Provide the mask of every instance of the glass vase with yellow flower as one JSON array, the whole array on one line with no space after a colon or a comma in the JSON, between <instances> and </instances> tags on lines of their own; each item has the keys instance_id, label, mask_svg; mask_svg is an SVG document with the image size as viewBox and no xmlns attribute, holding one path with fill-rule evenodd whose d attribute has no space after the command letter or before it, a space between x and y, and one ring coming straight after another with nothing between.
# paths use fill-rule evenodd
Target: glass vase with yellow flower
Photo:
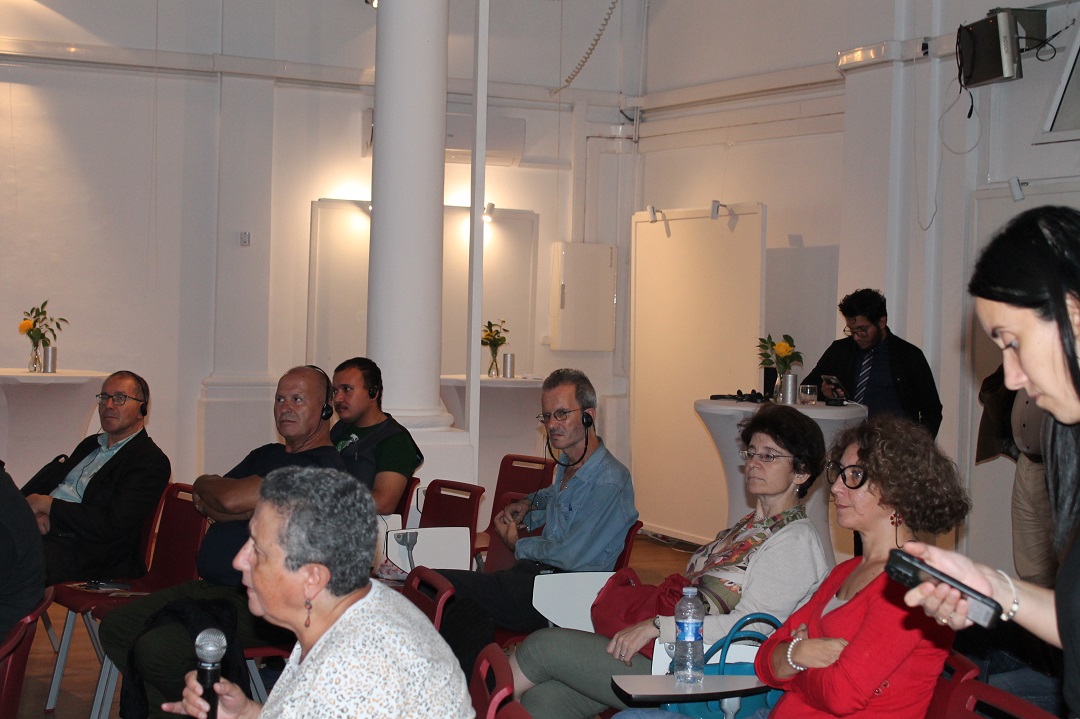
<instances>
[{"instance_id":1,"label":"glass vase with yellow flower","mask_svg":"<svg viewBox=\"0 0 1080 719\"><path fill-rule=\"evenodd\" d=\"M781 341L776 341L769 335L765 338L759 338L758 350L760 359L759 366L764 367L774 367L778 373L773 394L773 401L779 401L783 384L784 376L790 371L793 364L802 364L803 358L800 352L795 349L795 343L791 335L783 334Z\"/></svg>"},{"instance_id":2,"label":"glass vase with yellow flower","mask_svg":"<svg viewBox=\"0 0 1080 719\"><path fill-rule=\"evenodd\" d=\"M499 377L498 354L499 348L508 342L506 335L509 331L505 326L506 320L499 320L498 324L488 321L482 328L481 345L489 348L491 358L487 373L489 377Z\"/></svg>"},{"instance_id":3,"label":"glass vase with yellow flower","mask_svg":"<svg viewBox=\"0 0 1080 719\"><path fill-rule=\"evenodd\" d=\"M47 312L48 299L38 306L33 307L29 310L24 312L24 318L20 323L18 329L20 333L26 335L32 343L32 348L28 364L28 372L39 372L46 371L42 359L41 351L43 347L48 348L57 338L57 333L62 331L62 324L68 324L68 320L49 316Z\"/></svg>"}]
</instances>

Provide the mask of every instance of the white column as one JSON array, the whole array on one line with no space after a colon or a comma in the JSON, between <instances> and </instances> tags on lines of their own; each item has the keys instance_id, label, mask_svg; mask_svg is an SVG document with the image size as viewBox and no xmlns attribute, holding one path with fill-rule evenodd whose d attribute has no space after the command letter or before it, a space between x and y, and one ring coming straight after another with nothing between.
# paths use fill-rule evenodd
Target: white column
<instances>
[{"instance_id":1,"label":"white column","mask_svg":"<svg viewBox=\"0 0 1080 719\"><path fill-rule=\"evenodd\" d=\"M368 354L384 371L386 409L411 429L449 428L453 420L440 400L440 371L445 128L449 0L427 0L423 2L386 2L379 4L376 34L376 68L372 178L372 203L367 342Z\"/></svg>"}]
</instances>

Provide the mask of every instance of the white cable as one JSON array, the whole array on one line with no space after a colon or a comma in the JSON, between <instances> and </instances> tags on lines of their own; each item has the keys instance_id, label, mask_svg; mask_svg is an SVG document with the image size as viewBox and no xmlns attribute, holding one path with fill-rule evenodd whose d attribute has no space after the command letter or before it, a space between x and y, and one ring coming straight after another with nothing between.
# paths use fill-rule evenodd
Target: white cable
<instances>
[{"instance_id":1,"label":"white cable","mask_svg":"<svg viewBox=\"0 0 1080 719\"><path fill-rule=\"evenodd\" d=\"M587 50L573 71L568 75L563 84L555 93L561 92L564 89L568 88L575 78L586 65L604 33L607 26L619 1L620 0L611 0L609 7L602 21L600 26Z\"/></svg>"}]
</instances>

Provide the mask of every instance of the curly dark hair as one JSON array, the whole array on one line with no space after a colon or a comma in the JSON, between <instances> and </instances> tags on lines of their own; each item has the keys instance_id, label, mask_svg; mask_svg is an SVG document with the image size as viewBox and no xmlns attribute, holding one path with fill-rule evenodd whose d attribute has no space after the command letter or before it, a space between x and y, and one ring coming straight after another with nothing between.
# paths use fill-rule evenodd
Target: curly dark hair
<instances>
[{"instance_id":1,"label":"curly dark hair","mask_svg":"<svg viewBox=\"0 0 1080 719\"><path fill-rule=\"evenodd\" d=\"M740 437L744 446L748 446L754 434L759 433L767 435L779 445L781 449L792 454L792 470L798 474L809 474L808 480L797 487L798 498L805 497L811 486L823 469L826 451L823 434L819 426L807 416L793 407L765 402L755 414L740 423Z\"/></svg>"},{"instance_id":2,"label":"curly dark hair","mask_svg":"<svg viewBox=\"0 0 1080 719\"><path fill-rule=\"evenodd\" d=\"M863 316L873 324L877 324L880 319L887 316L887 301L883 294L878 290L866 288L857 290L845 296L837 306L844 318L853 318L859 316Z\"/></svg>"},{"instance_id":3,"label":"curly dark hair","mask_svg":"<svg viewBox=\"0 0 1080 719\"><path fill-rule=\"evenodd\" d=\"M830 460L839 464L847 447L855 444L858 448L859 465L865 470L868 484L876 490L882 505L894 509L913 531L942 534L962 524L971 508L971 502L960 482L957 465L940 450L926 428L907 419L887 414L877 416L841 432L836 438L830 453Z\"/></svg>"}]
</instances>

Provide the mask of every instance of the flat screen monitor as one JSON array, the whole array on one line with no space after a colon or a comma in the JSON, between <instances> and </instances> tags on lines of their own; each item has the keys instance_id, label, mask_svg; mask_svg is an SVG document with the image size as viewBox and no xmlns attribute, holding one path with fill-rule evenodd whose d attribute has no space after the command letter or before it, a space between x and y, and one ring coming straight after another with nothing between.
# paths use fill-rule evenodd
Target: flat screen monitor
<instances>
[{"instance_id":1,"label":"flat screen monitor","mask_svg":"<svg viewBox=\"0 0 1080 719\"><path fill-rule=\"evenodd\" d=\"M968 88L1020 78L1022 74L1016 19L1009 10L1000 10L970 25L960 26L957 34L956 53L961 82L964 87Z\"/></svg>"}]
</instances>

